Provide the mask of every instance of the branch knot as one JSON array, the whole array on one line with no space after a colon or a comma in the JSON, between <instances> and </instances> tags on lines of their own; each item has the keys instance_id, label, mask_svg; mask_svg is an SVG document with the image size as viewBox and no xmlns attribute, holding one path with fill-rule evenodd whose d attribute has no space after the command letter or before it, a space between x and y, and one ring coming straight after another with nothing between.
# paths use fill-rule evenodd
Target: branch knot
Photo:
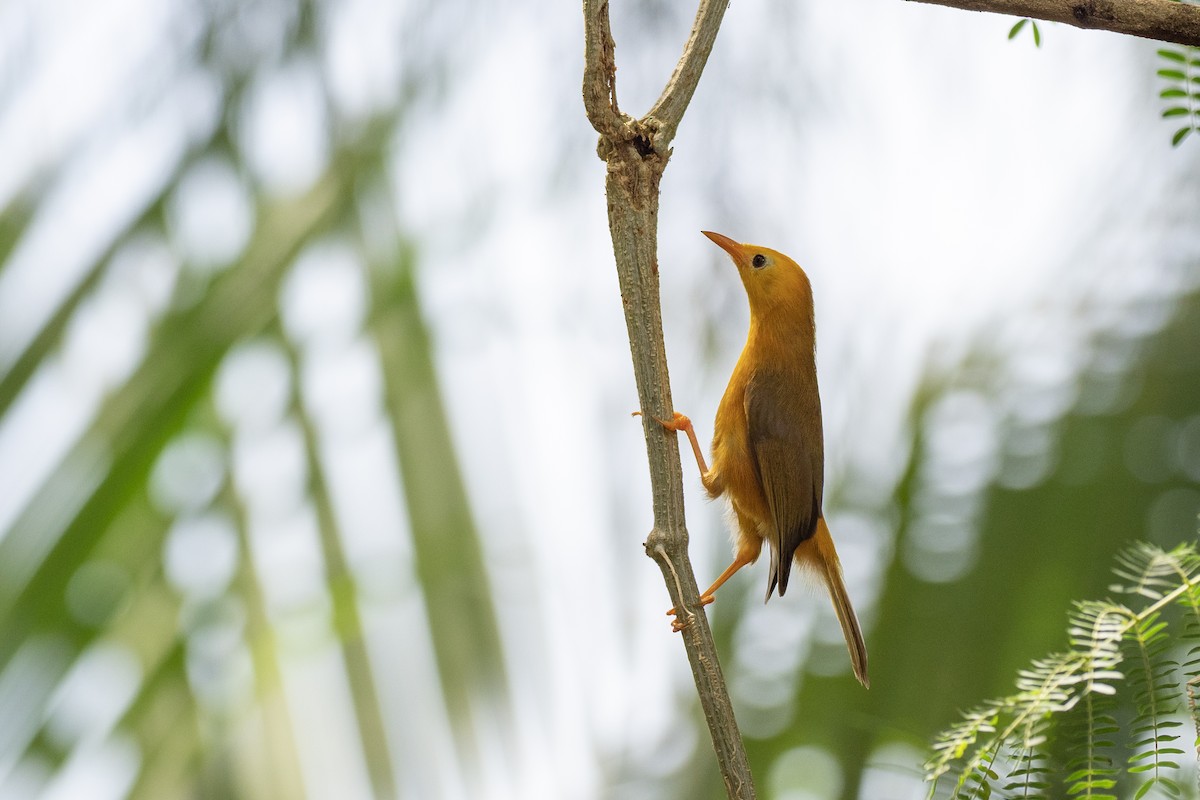
<instances>
[{"instance_id":1,"label":"branch knot","mask_svg":"<svg viewBox=\"0 0 1200 800\"><path fill-rule=\"evenodd\" d=\"M658 122L652 118L636 120L622 113L619 125L610 133L602 133L597 144L597 155L601 160L610 161L620 150L629 150L641 161L654 163L655 167L661 171L670 155L669 148L665 152L659 149L664 145Z\"/></svg>"},{"instance_id":2,"label":"branch knot","mask_svg":"<svg viewBox=\"0 0 1200 800\"><path fill-rule=\"evenodd\" d=\"M1072 7L1073 16L1082 25L1096 24L1092 20L1100 20L1111 23L1114 19L1114 15L1112 3L1101 0L1089 0L1077 4Z\"/></svg>"}]
</instances>

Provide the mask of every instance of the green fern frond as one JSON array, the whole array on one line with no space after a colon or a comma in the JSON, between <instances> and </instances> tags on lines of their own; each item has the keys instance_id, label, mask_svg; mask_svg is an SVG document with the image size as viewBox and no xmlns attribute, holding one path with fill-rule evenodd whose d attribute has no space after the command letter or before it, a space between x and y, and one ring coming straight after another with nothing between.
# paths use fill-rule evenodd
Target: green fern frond
<instances>
[{"instance_id":1,"label":"green fern frond","mask_svg":"<svg viewBox=\"0 0 1200 800\"><path fill-rule=\"evenodd\" d=\"M1177 746L1178 734L1173 731L1182 724L1169 718L1177 711L1178 682L1176 678L1177 663L1164 658L1168 648L1167 623L1162 621L1157 611L1143 618L1136 619L1130 627L1127 642L1133 666L1129 678L1137 711L1132 730L1135 740L1132 744L1133 751L1128 758L1128 771L1132 776L1144 777L1134 796L1139 799L1157 785L1170 797L1179 797L1179 787L1166 774L1167 769L1178 770L1180 764L1172 758L1183 753Z\"/></svg>"},{"instance_id":2,"label":"green fern frond","mask_svg":"<svg viewBox=\"0 0 1200 800\"><path fill-rule=\"evenodd\" d=\"M1172 145L1177 146L1192 133L1200 130L1200 48L1190 47L1181 50L1165 48L1157 51L1162 66L1156 74L1166 82L1166 87L1160 93L1160 98L1167 101L1167 107L1162 113L1163 119L1173 119L1184 124L1172 136Z\"/></svg>"},{"instance_id":3,"label":"green fern frond","mask_svg":"<svg viewBox=\"0 0 1200 800\"><path fill-rule=\"evenodd\" d=\"M1050 781L1051 769L1045 745L1049 738L1049 729L1053 718L1048 714L1039 718L1031 719L1021 737L1027 745L1012 752L1008 760L1011 765L1007 772L1003 789L1007 798L1026 800L1044 800L1050 796L1051 785Z\"/></svg>"},{"instance_id":4,"label":"green fern frond","mask_svg":"<svg viewBox=\"0 0 1200 800\"><path fill-rule=\"evenodd\" d=\"M1138 594L1153 600L1160 600L1165 593L1175 590L1187 582L1190 576L1197 574L1200 558L1190 545L1180 545L1168 551L1140 541L1119 554L1114 572L1117 576L1125 579L1128 584L1116 584L1111 587L1112 592L1126 594Z\"/></svg>"},{"instance_id":5,"label":"green fern frond","mask_svg":"<svg viewBox=\"0 0 1200 800\"><path fill-rule=\"evenodd\" d=\"M1087 693L1077 708L1077 718L1065 730L1068 740L1073 743L1073 756L1068 763L1064 784L1067 796L1084 800L1116 800L1116 795L1111 792L1116 788L1119 770L1114 766L1112 752L1115 747L1114 736L1120 730L1112 711L1115 706L1112 696L1095 693Z\"/></svg>"},{"instance_id":6,"label":"green fern frond","mask_svg":"<svg viewBox=\"0 0 1200 800\"><path fill-rule=\"evenodd\" d=\"M972 771L953 796L953 798L965 798L965 800L988 800L991 796L992 788L992 782L999 779L993 768L996 755L993 751L991 759L979 765Z\"/></svg>"},{"instance_id":7,"label":"green fern frond","mask_svg":"<svg viewBox=\"0 0 1200 800\"><path fill-rule=\"evenodd\" d=\"M1011 752L1028 754L1025 759L1017 758L1008 772L1010 777L1030 768L1030 757L1041 750L1046 738L1044 733L1053 713L1063 710L1070 697L1069 686L1078 682L1081 660L1073 654L1058 654L1034 663L1031 668L1020 673L1017 694L994 702L970 714L935 745L938 757L928 764L929 779L936 782L936 778L954 769L954 762L966 755L966 759L958 769L959 777L951 798L982 798L990 795L993 783L999 780L996 768L1001 752L1007 747ZM996 727L1000 718L1009 721L1002 730Z\"/></svg>"},{"instance_id":8,"label":"green fern frond","mask_svg":"<svg viewBox=\"0 0 1200 800\"><path fill-rule=\"evenodd\" d=\"M956 778L951 798L985 798L998 789L1006 798L1070 797L1082 800L1116 800L1119 782L1131 779L1137 799L1157 788L1159 796L1181 797L1179 784L1181 712L1185 696L1200 741L1200 723L1194 698L1200 691L1200 557L1193 542L1167 551L1149 544L1133 545L1118 557L1115 572L1122 581L1111 590L1130 599L1130 606L1109 600L1078 602L1068 617L1069 651L1039 659L1017 674L1016 694L985 704L937 738L926 769L931 799L941 778ZM1065 770L1051 771L1048 761L1049 742L1059 736L1069 757ZM1133 723L1122 728L1116 719L1130 717ZM1182 665L1175 654L1186 653Z\"/></svg>"},{"instance_id":9,"label":"green fern frond","mask_svg":"<svg viewBox=\"0 0 1200 800\"><path fill-rule=\"evenodd\" d=\"M1126 619L1126 608L1111 603L1090 601L1077 604L1070 618L1068 633L1072 647L1085 657L1084 673L1088 678L1076 711L1066 724L1065 732L1073 746L1064 783L1067 795L1087 800L1117 800L1112 791L1116 786L1119 771L1113 765L1112 751L1115 745L1112 737L1120 730L1114 715L1116 686L1125 676L1115 668L1122 662L1119 647Z\"/></svg>"},{"instance_id":10,"label":"green fern frond","mask_svg":"<svg viewBox=\"0 0 1200 800\"><path fill-rule=\"evenodd\" d=\"M933 798L938 779L952 770L954 763L965 755L982 737L995 732L995 725L1000 713L994 704L965 713L964 719L938 736L933 746L934 757L926 763L927 779L931 784L929 797ZM957 790L964 784L960 782L956 788L956 796Z\"/></svg>"}]
</instances>

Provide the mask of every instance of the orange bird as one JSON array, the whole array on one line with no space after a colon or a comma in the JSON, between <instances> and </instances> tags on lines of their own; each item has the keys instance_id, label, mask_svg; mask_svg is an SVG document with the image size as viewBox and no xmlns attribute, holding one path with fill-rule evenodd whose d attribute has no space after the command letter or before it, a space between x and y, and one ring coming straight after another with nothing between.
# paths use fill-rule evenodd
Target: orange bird
<instances>
[{"instance_id":1,"label":"orange bird","mask_svg":"<svg viewBox=\"0 0 1200 800\"><path fill-rule=\"evenodd\" d=\"M845 587L840 562L822 511L824 461L822 420L815 361L815 326L812 288L806 273L786 255L767 248L736 242L726 236L705 231L705 235L728 253L737 268L750 303L750 327L747 341L715 415L711 470L707 467L690 420L680 413L662 424L670 430L686 432L695 455L704 487L712 498L727 496L737 521L734 561L701 596L702 605L714 601L713 593L741 568L758 560L764 540L769 544L771 561L766 600L775 592L785 595L793 560L816 573L828 589L848 646L854 674L863 685L868 687L867 652L860 627Z\"/></svg>"}]
</instances>

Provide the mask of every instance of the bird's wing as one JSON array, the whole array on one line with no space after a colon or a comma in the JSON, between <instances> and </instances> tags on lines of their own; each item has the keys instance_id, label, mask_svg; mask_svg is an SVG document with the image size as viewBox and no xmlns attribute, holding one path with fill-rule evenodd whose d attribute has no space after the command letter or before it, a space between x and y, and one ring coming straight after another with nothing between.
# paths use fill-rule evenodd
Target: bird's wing
<instances>
[{"instance_id":1,"label":"bird's wing","mask_svg":"<svg viewBox=\"0 0 1200 800\"><path fill-rule=\"evenodd\" d=\"M798 401L780 379L759 373L748 382L745 398L749 443L755 466L774 521L774 530L769 540L772 553L772 572L766 596L772 595L777 583L780 596L786 592L794 551L804 541L814 535L821 510L823 467L823 449L819 431L820 419L816 419L817 433L805 432L804 409L798 407Z\"/></svg>"}]
</instances>

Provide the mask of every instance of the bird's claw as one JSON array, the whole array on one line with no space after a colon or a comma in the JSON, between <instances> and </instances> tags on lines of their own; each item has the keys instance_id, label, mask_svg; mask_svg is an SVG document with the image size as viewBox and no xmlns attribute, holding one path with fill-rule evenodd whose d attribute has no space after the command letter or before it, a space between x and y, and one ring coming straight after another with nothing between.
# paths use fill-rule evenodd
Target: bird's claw
<instances>
[{"instance_id":1,"label":"bird's claw","mask_svg":"<svg viewBox=\"0 0 1200 800\"><path fill-rule=\"evenodd\" d=\"M671 420L663 420L650 414L652 418L666 429L673 432L685 432L692 428L692 423L689 417L679 412L674 412ZM642 411L634 411L631 416L642 416Z\"/></svg>"},{"instance_id":2,"label":"bird's claw","mask_svg":"<svg viewBox=\"0 0 1200 800\"><path fill-rule=\"evenodd\" d=\"M658 420L663 427L674 432L686 432L692 429L692 423L689 417L679 412L674 412L671 421Z\"/></svg>"},{"instance_id":3,"label":"bird's claw","mask_svg":"<svg viewBox=\"0 0 1200 800\"><path fill-rule=\"evenodd\" d=\"M680 632L691 624L694 620L694 614L688 611L685 619L681 620L675 609L671 608L666 615L677 617L672 622L672 628L673 632ZM708 595L700 597L700 605L702 608L714 602L716 597L713 595Z\"/></svg>"}]
</instances>

